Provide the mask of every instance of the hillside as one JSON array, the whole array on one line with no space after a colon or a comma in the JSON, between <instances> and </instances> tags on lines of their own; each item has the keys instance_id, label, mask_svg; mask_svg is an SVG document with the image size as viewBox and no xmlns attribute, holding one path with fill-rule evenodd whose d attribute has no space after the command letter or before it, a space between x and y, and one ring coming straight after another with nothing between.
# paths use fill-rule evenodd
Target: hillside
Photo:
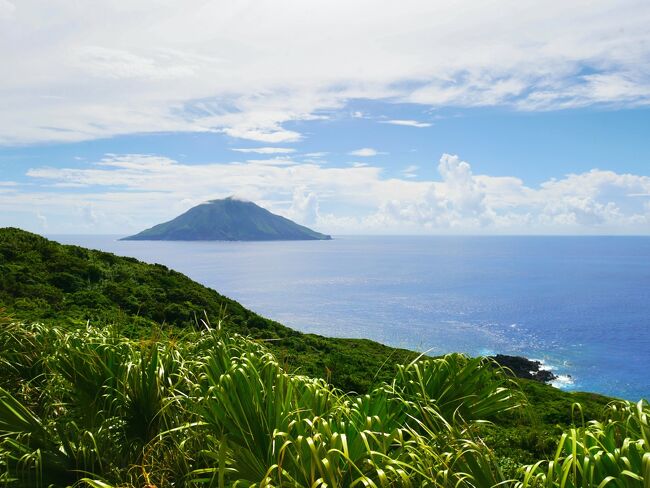
<instances>
[{"instance_id":1,"label":"hillside","mask_svg":"<svg viewBox=\"0 0 650 488\"><path fill-rule=\"evenodd\" d=\"M303 334L252 312L236 302L164 266L146 264L134 259L74 246L63 245L18 229L0 229L0 305L13 317L24 320L73 323L118 324L135 334L161 323L166 327L195 329L206 315L214 324L221 317L227 330L270 341L270 347L290 366L312 375L330 378L333 383L346 390L366 391L374 381L390 378L394 371L391 363L404 362L414 357L416 353L387 347L369 340L333 339L310 334ZM390 358L389 365L383 365Z\"/></svg>"},{"instance_id":2,"label":"hillside","mask_svg":"<svg viewBox=\"0 0 650 488\"><path fill-rule=\"evenodd\" d=\"M378 385L362 397L351 396L318 379L288 372L262 344L217 328L204 328L200 331L153 331L148 338L135 339L124 336L114 327L68 327L10 322L0 316L0 484L17 488L238 487L274 488L352 487L509 488L620 486L644 488L649 478L648 404L614 403L601 413L604 420L550 433L543 440L548 451L516 458L517 434L535 443L536 432L504 430L486 420L527 416L526 399L514 381L488 359L453 354L399 365L391 382Z\"/></svg>"},{"instance_id":3,"label":"hillside","mask_svg":"<svg viewBox=\"0 0 650 488\"><path fill-rule=\"evenodd\" d=\"M223 319L223 327L227 330L265 341L288 366L298 368L306 374L328 378L335 385L345 390L365 392L374 384L390 379L394 372L394 364L406 362L417 356L414 352L390 347L365 339L342 339L302 333L254 313L235 301L163 265L142 263L136 259L70 245L64 245L16 228L0 228L0 306L11 316L21 320L76 324L92 323L98 325L116 324L135 335L161 324L164 328L197 329L205 317L213 323ZM554 389L535 382L524 382L532 388Z\"/></svg>"},{"instance_id":4,"label":"hillside","mask_svg":"<svg viewBox=\"0 0 650 488\"><path fill-rule=\"evenodd\" d=\"M383 382L390 383L395 376L398 364L406 363L417 357L417 353L388 347L365 339L336 339L301 333L258 315L234 301L164 266L146 264L133 259L74 246L63 245L18 229L0 229L0 307L14 320L43 323L49 326L78 327L88 322L97 327L111 326L129 338L149 337L162 327L163 333L172 336L203 329L201 320L207 316L213 327L220 323L225 331L240 334L263 341L287 370L325 379L343 391L368 392ZM567 393L535 381L518 380L533 408L532 412L523 417L508 415L498 419L498 427L486 429L489 440L498 451L518 460L530 461L542 453L548 454L555 444L556 425L568 425L572 419L572 403L580 402L586 419L598 419L609 398L587 393Z\"/></svg>"},{"instance_id":5,"label":"hillside","mask_svg":"<svg viewBox=\"0 0 650 488\"><path fill-rule=\"evenodd\" d=\"M125 239L130 240L174 240L189 241L200 240L251 241L284 240L329 240L330 236L319 233L283 217L276 215L253 203L232 198L227 198L220 200L214 200L197 206L168 222L157 225Z\"/></svg>"}]
</instances>

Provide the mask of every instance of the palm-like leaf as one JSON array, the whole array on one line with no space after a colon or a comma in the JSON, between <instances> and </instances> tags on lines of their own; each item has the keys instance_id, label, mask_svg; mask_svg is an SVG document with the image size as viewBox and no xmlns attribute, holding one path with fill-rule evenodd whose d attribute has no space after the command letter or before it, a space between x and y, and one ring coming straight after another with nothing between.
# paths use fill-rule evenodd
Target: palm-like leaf
<instances>
[{"instance_id":1,"label":"palm-like leaf","mask_svg":"<svg viewBox=\"0 0 650 488\"><path fill-rule=\"evenodd\" d=\"M611 406L609 412L610 418L603 422L592 422L584 427L572 429L562 436L554 458L547 462L540 462L525 469L518 487L525 488L529 486L555 488L576 488L586 486L603 487L607 486L643 488L650 486L650 446L647 441L650 408L646 402L641 401L636 405L619 401Z\"/></svg>"},{"instance_id":2,"label":"palm-like leaf","mask_svg":"<svg viewBox=\"0 0 650 488\"><path fill-rule=\"evenodd\" d=\"M161 341L159 331L149 340L131 340L113 330L90 327L71 329L35 325L0 327L0 343L13 349L0 351L0 369L17 378L27 378L27 387L6 382L12 389L0 390L0 481L17 487L64 486L225 486L293 487L412 486L485 488L507 484L491 451L477 438L475 424L522 405L524 399L513 381L492 361L455 355L417 361L399 367L394 383L380 386L365 396L344 395L324 381L287 373L261 344L213 329ZM608 420L572 430L563 437L554 459L523 470L519 486L569 487L607 485L642 487L650 477L648 405L621 402L610 406Z\"/></svg>"},{"instance_id":3,"label":"palm-like leaf","mask_svg":"<svg viewBox=\"0 0 650 488\"><path fill-rule=\"evenodd\" d=\"M398 366L396 378L392 385L395 392L407 400L413 402L422 420L432 429L439 424L441 416L448 423L460 423L488 419L499 413L522 407L526 401L519 391L517 384L492 360L485 358L470 358L461 354L450 354L438 359L417 360L403 366ZM439 416L431 414L426 407L433 407Z\"/></svg>"}]
</instances>

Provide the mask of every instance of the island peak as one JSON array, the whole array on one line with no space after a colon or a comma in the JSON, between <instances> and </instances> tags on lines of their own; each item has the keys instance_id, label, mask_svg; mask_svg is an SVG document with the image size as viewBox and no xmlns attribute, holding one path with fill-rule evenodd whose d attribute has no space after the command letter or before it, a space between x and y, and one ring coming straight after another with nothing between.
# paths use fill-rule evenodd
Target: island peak
<instances>
[{"instance_id":1,"label":"island peak","mask_svg":"<svg viewBox=\"0 0 650 488\"><path fill-rule=\"evenodd\" d=\"M235 241L317 240L330 240L331 236L322 234L269 211L250 201L245 200L233 195L223 199L210 200L192 208L181 215L167 222L157 225L132 236L124 238L124 240L161 240L184 241L208 241L212 240Z\"/></svg>"}]
</instances>

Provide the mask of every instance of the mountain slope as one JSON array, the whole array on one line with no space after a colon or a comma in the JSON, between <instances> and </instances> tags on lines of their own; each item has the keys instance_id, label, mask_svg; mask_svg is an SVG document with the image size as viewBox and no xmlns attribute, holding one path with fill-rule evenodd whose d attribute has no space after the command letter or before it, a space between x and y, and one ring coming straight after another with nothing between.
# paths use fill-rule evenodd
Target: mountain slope
<instances>
[{"instance_id":1,"label":"mountain slope","mask_svg":"<svg viewBox=\"0 0 650 488\"><path fill-rule=\"evenodd\" d=\"M386 346L370 340L331 338L301 333L258 315L236 302L164 266L143 263L135 259L58 243L15 228L0 229L0 328L5 314L16 320L43 323L47 326L71 325L85 328L87 321L98 327L111 324L130 337L143 338L145 343L152 337L158 337L159 328L173 340L200 325L199 320L207 315L215 327L223 317L222 328L228 333L240 333L265 342L287 370L325 379L344 391L367 392L381 382L391 382L396 372L396 364L407 363L416 358L418 353ZM581 402L585 419L597 419L609 398L594 394L565 392L535 381L518 380L536 413L532 418L507 415L498 419L498 425L489 428L489 441L501 454L528 462L544 454L551 454L555 447L556 424L568 425L573 418L572 403Z\"/></svg>"},{"instance_id":2,"label":"mountain slope","mask_svg":"<svg viewBox=\"0 0 650 488\"><path fill-rule=\"evenodd\" d=\"M116 324L133 329L134 333L162 324L166 327L195 328L198 322L207 315L214 325L223 316L223 326L226 330L269 341L269 346L289 366L299 368L301 372L320 377L328 377L332 383L345 390L364 392L373 384L393 378L395 363L405 363L416 357L418 353L389 347L367 339L341 339L301 333L249 310L237 302L218 293L163 265L145 263L135 259L69 245L64 245L16 228L0 228L0 317L3 309L10 315L21 320L60 323L85 324L87 320L96 325ZM528 393L538 392L540 396L555 395L560 406L557 412L547 405L547 413L555 415L567 414L566 405L577 400L576 396L557 390L541 383L524 381Z\"/></svg>"},{"instance_id":3,"label":"mountain slope","mask_svg":"<svg viewBox=\"0 0 650 488\"><path fill-rule=\"evenodd\" d=\"M232 198L214 200L194 207L183 214L168 222L157 225L132 236L126 237L125 240L183 240L190 241L199 240L252 241L281 240L328 240L332 237L317 232L268 211L251 202L242 201Z\"/></svg>"},{"instance_id":4,"label":"mountain slope","mask_svg":"<svg viewBox=\"0 0 650 488\"><path fill-rule=\"evenodd\" d=\"M327 377L341 389L366 392L374 382L390 379L395 372L394 363L409 362L417 353L389 347L366 339L341 339L301 333L250 311L238 303L162 265L144 263L135 259L75 246L63 245L34 234L13 228L0 228L0 318L3 310L16 319L57 324L63 323L84 324L88 321L95 325L119 324L137 335L161 324L166 328L195 329L207 314L213 326L224 316L223 327L227 330L270 342L269 346L289 367L314 376Z\"/></svg>"}]
</instances>

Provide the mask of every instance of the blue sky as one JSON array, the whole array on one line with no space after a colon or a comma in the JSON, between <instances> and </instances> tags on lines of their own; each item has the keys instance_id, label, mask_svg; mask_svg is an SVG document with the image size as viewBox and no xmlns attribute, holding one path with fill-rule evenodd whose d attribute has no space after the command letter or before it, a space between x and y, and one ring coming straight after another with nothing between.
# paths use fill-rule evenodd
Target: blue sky
<instances>
[{"instance_id":1,"label":"blue sky","mask_svg":"<svg viewBox=\"0 0 650 488\"><path fill-rule=\"evenodd\" d=\"M650 174L650 108L625 109L595 108L534 113L520 112L505 108L454 108L432 111L419 105L353 100L345 109L329 114L330 119L286 124L287 128L304 134L304 140L283 145L300 154L327 152L328 165L346 167L353 161L377 164L384 168L386 175L397 176L408 166L418 165L417 179L436 177L436 161L444 152L457 154L470 161L474 172L499 176L517 176L530 185L537 185L551 178L588 171L594 168L612 170L623 173ZM105 154L151 154L164 156L190 164L235 161L243 156L232 149L266 147L265 143L251 142L216 133L153 133L129 135L71 143L52 143L1 147L0 152L4 178L27 183L26 169L43 166L82 168L102 159ZM363 147L375 148L380 154L370 160L353 156L347 153ZM386 120L415 120L432 126L418 128L388 124ZM354 116L356 112L364 113L364 118Z\"/></svg>"},{"instance_id":2,"label":"blue sky","mask_svg":"<svg viewBox=\"0 0 650 488\"><path fill-rule=\"evenodd\" d=\"M472 2L407 2L398 9L393 3L299 2L224 4L206 0L190 0L183 4L159 0L155 10L145 1L107 1L100 12L71 0L48 2L0 0L0 59L8 74L0 82L0 224L17 226L43 233L104 233L127 234L168 219L207 199L236 195L323 231L337 234L650 234L650 8L645 1L580 1L571 6L534 1L524 9L519 2L479 5Z\"/></svg>"}]
</instances>

